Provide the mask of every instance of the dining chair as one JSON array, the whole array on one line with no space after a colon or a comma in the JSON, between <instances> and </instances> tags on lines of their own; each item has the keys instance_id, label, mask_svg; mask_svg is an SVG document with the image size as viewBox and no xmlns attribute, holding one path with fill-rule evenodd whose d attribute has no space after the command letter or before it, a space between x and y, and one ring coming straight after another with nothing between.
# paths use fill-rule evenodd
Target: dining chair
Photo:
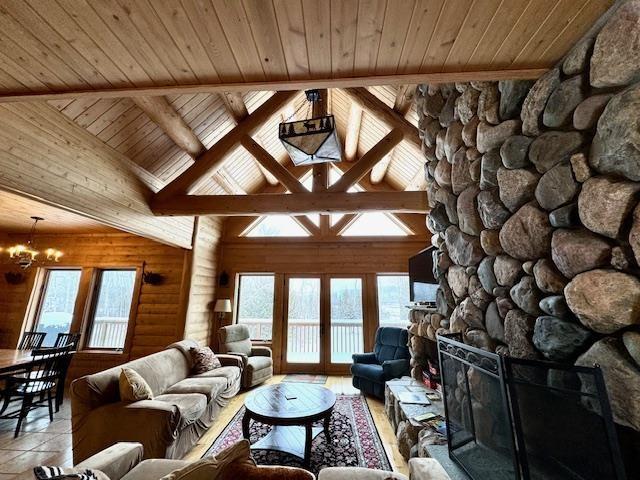
<instances>
[{"instance_id":1,"label":"dining chair","mask_svg":"<svg viewBox=\"0 0 640 480\"><path fill-rule=\"evenodd\" d=\"M64 391L66 383L66 379L71 360L71 355L70 355L67 362L63 365L58 383L55 390L55 400L56 412L58 412L60 407L63 403L64 399ZM58 333L56 340L54 344L54 348L69 346L71 346L71 350L77 350L81 334L79 333Z\"/></svg>"},{"instance_id":2,"label":"dining chair","mask_svg":"<svg viewBox=\"0 0 640 480\"><path fill-rule=\"evenodd\" d=\"M19 350L32 350L40 348L46 336L46 332L29 331L25 331L22 336L21 340L18 347Z\"/></svg>"},{"instance_id":3,"label":"dining chair","mask_svg":"<svg viewBox=\"0 0 640 480\"><path fill-rule=\"evenodd\" d=\"M23 421L33 409L45 406L45 402L48 407L50 421L53 421L53 392L60 378L61 370L72 354L72 345L66 347L34 349L32 353L32 360L27 366L24 372L7 377L7 387L4 402L0 414L4 413L12 399L17 399L22 401L20 409L0 417L6 419L18 419L14 435L15 439L21 431Z\"/></svg>"}]
</instances>

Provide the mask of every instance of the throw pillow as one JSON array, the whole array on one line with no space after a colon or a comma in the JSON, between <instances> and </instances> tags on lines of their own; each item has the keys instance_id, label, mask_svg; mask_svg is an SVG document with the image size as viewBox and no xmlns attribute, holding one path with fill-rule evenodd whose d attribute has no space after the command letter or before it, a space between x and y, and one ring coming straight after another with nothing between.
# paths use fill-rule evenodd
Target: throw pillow
<instances>
[{"instance_id":1,"label":"throw pillow","mask_svg":"<svg viewBox=\"0 0 640 480\"><path fill-rule=\"evenodd\" d=\"M220 361L209 347L204 347L200 348L192 347L190 350L193 362L193 366L192 368L195 374L200 374L221 367Z\"/></svg>"},{"instance_id":2,"label":"throw pillow","mask_svg":"<svg viewBox=\"0 0 640 480\"><path fill-rule=\"evenodd\" d=\"M69 468L46 466L38 466L33 469L36 480L49 480L58 479L81 480L109 480L109 478L106 474L99 470Z\"/></svg>"},{"instance_id":3,"label":"throw pillow","mask_svg":"<svg viewBox=\"0 0 640 480\"><path fill-rule=\"evenodd\" d=\"M255 466L255 463L250 455L249 442L245 439L220 452L216 456L204 458L172 472L164 476L159 480L221 480L223 472L228 468L232 468L236 465L243 465L248 463Z\"/></svg>"},{"instance_id":4,"label":"throw pillow","mask_svg":"<svg viewBox=\"0 0 640 480\"><path fill-rule=\"evenodd\" d=\"M120 398L123 401L133 402L141 400L149 400L153 399L153 393L150 387L143 377L132 369L126 367L121 370L119 381Z\"/></svg>"}]
</instances>

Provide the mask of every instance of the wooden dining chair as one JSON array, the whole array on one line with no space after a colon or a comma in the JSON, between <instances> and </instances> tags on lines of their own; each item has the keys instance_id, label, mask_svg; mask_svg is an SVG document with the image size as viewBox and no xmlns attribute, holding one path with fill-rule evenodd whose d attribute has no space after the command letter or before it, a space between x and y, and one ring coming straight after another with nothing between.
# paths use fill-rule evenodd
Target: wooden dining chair
<instances>
[{"instance_id":1,"label":"wooden dining chair","mask_svg":"<svg viewBox=\"0 0 640 480\"><path fill-rule=\"evenodd\" d=\"M60 407L63 403L64 399L64 391L66 383L66 379L71 360L71 356L69 356L68 361L62 368L59 380L55 390L55 400L56 412L58 412ZM54 348L70 346L72 350L77 350L81 334L79 333L58 333L54 346Z\"/></svg>"},{"instance_id":2,"label":"wooden dining chair","mask_svg":"<svg viewBox=\"0 0 640 480\"><path fill-rule=\"evenodd\" d=\"M50 421L53 421L53 408L54 400L53 393L59 381L61 370L68 361L72 351L70 345L65 347L36 349L33 350L33 360L29 363L24 372L7 377L7 387L4 402L0 413L4 413L12 399L23 400L20 409L0 417L1 418L18 420L14 434L15 439L21 431L23 421L32 409L48 406Z\"/></svg>"},{"instance_id":3,"label":"wooden dining chair","mask_svg":"<svg viewBox=\"0 0 640 480\"><path fill-rule=\"evenodd\" d=\"M46 332L29 331L25 331L22 336L21 340L18 347L19 350L32 350L40 348L46 336Z\"/></svg>"}]
</instances>

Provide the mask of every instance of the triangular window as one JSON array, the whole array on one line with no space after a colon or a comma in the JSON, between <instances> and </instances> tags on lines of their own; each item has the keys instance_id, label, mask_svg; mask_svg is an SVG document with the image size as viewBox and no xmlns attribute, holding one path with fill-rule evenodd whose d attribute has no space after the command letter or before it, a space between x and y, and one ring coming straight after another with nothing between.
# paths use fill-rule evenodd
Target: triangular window
<instances>
[{"instance_id":1,"label":"triangular window","mask_svg":"<svg viewBox=\"0 0 640 480\"><path fill-rule=\"evenodd\" d=\"M408 232L392 215L381 212L373 212L371 213L364 213L358 216L341 234L343 236L407 236Z\"/></svg>"},{"instance_id":2,"label":"triangular window","mask_svg":"<svg viewBox=\"0 0 640 480\"><path fill-rule=\"evenodd\" d=\"M270 215L261 217L250 226L249 226L243 236L250 237L308 237L309 233L298 223L291 217L287 215Z\"/></svg>"}]
</instances>

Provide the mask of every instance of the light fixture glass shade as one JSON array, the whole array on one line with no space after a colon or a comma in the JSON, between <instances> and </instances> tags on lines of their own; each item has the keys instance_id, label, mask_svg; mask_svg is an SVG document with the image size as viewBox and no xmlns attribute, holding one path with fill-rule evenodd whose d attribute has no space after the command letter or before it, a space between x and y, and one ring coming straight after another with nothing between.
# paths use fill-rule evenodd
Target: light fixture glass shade
<instances>
[{"instance_id":1,"label":"light fixture glass shade","mask_svg":"<svg viewBox=\"0 0 640 480\"><path fill-rule=\"evenodd\" d=\"M285 123L281 123L279 127L279 138L296 166L330 162L341 162L341 147L335 127L335 118L331 115L321 117Z\"/></svg>"},{"instance_id":2,"label":"light fixture glass shade","mask_svg":"<svg viewBox=\"0 0 640 480\"><path fill-rule=\"evenodd\" d=\"M217 299L214 308L214 312L221 313L229 313L232 311L230 299Z\"/></svg>"}]
</instances>

